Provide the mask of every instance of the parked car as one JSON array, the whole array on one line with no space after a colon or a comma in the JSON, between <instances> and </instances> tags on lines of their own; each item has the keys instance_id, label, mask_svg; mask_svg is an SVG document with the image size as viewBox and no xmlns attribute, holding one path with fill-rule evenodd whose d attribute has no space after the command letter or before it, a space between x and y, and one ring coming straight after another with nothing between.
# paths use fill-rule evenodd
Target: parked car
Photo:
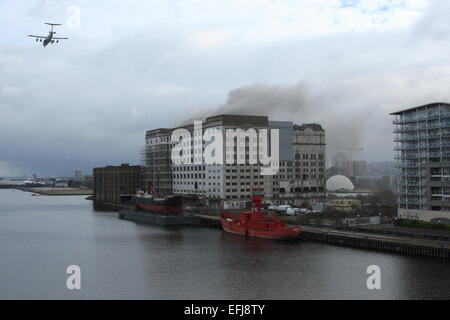
<instances>
[{"instance_id":1,"label":"parked car","mask_svg":"<svg viewBox=\"0 0 450 320\"><path fill-rule=\"evenodd\" d=\"M298 212L297 208L290 208L292 207L286 209L286 214L289 215L294 216L298 214Z\"/></svg>"},{"instance_id":2,"label":"parked car","mask_svg":"<svg viewBox=\"0 0 450 320\"><path fill-rule=\"evenodd\" d=\"M273 205L268 207L269 210L272 210L280 212L284 212L288 209L292 207L289 205Z\"/></svg>"}]
</instances>

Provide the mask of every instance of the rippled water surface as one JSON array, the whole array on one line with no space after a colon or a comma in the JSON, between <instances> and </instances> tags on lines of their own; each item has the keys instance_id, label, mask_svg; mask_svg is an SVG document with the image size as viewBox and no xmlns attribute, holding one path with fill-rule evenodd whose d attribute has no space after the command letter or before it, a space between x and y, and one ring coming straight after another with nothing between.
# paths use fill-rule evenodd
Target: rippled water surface
<instances>
[{"instance_id":1,"label":"rippled water surface","mask_svg":"<svg viewBox=\"0 0 450 320\"><path fill-rule=\"evenodd\" d=\"M0 299L240 299L448 299L450 290L450 266L448 262L339 247L324 244L301 242L281 242L259 239L249 239L224 233L220 230L196 227L166 228L136 223L117 219L117 213L94 211L91 203L82 196L63 196L59 197L35 196L21 191L0 190ZM81 269L81 290L67 290L66 285L66 268L70 265L78 265ZM366 284L366 268L370 265L378 265L381 269L381 290L368 290Z\"/></svg>"}]
</instances>

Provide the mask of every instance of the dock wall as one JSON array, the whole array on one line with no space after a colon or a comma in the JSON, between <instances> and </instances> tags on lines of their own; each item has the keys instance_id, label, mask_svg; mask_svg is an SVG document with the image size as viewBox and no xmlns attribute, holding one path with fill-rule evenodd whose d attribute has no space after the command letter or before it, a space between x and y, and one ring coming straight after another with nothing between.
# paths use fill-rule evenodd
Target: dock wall
<instances>
[{"instance_id":1,"label":"dock wall","mask_svg":"<svg viewBox=\"0 0 450 320\"><path fill-rule=\"evenodd\" d=\"M378 236L349 232L342 232L331 230L320 230L304 227L300 237L302 240L326 243L342 246L354 248L368 249L386 252L403 254L415 256L438 258L439 259L450 260L450 243L435 242L425 240L395 237Z\"/></svg>"},{"instance_id":2,"label":"dock wall","mask_svg":"<svg viewBox=\"0 0 450 320\"><path fill-rule=\"evenodd\" d=\"M307 241L318 242L347 247L361 249L365 249L423 257L427 257L441 259L450 261L450 242L411 238L396 236L385 235L365 234L360 232L350 231L342 231L331 229L327 229L302 226L302 231L300 235L300 240ZM202 215L201 225L205 227L216 228L221 228L219 217L213 216Z\"/></svg>"}]
</instances>

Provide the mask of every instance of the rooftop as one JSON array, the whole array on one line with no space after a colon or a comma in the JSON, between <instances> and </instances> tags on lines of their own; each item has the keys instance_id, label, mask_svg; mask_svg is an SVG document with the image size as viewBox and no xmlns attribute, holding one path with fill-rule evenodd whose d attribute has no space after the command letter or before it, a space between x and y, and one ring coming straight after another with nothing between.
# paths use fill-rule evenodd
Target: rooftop
<instances>
[{"instance_id":1,"label":"rooftop","mask_svg":"<svg viewBox=\"0 0 450 320\"><path fill-rule=\"evenodd\" d=\"M312 123L309 124L295 125L294 124L294 129L302 130L306 130L304 129L309 128L313 130L314 131L324 131L324 130L320 124Z\"/></svg>"},{"instance_id":2,"label":"rooftop","mask_svg":"<svg viewBox=\"0 0 450 320\"><path fill-rule=\"evenodd\" d=\"M415 107L413 107L405 109L392 113L389 114L392 115L399 115L405 112L412 111L418 109L427 107L431 106L440 105L445 105L450 106L450 104L449 103L441 102L435 102L431 103Z\"/></svg>"}]
</instances>

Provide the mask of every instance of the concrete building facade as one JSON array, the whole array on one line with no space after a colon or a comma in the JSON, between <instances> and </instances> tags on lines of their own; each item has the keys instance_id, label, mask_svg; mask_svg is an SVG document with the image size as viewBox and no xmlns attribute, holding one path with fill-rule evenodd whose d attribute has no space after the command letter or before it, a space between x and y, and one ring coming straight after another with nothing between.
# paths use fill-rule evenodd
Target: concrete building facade
<instances>
[{"instance_id":1,"label":"concrete building facade","mask_svg":"<svg viewBox=\"0 0 450 320\"><path fill-rule=\"evenodd\" d=\"M143 166L131 166L128 164L123 164L120 166L110 166L95 168L93 170L93 187L94 201L104 203L118 204L125 203L131 203L137 191L142 188L142 174Z\"/></svg>"},{"instance_id":2,"label":"concrete building facade","mask_svg":"<svg viewBox=\"0 0 450 320\"><path fill-rule=\"evenodd\" d=\"M171 152L171 129L161 128L159 129L151 130L146 132L144 152L144 162L143 181L146 188L150 185L154 192L158 194L172 194L173 190Z\"/></svg>"},{"instance_id":3,"label":"concrete building facade","mask_svg":"<svg viewBox=\"0 0 450 320\"><path fill-rule=\"evenodd\" d=\"M312 198L319 198L325 195L325 132L319 124L307 124L299 126L287 121L269 121L267 116L218 115L206 118L202 123L201 132L193 124L171 129L159 129L148 131L146 137L146 147L152 152L146 152L145 164L149 169L146 180L153 183L155 192L158 191L156 175L171 172L171 180L167 174L167 192L171 184L173 194L186 195L193 195L219 201L223 200L240 205L250 198L252 187L258 186L264 189L266 199L274 203L294 202ZM253 164L249 163L250 151L259 151L256 137L249 134L242 145L229 140L227 145L226 139L236 139L227 135L230 130L243 129L247 134L249 129L278 129L280 141L279 160L279 172L275 175L262 175L260 162ZM218 164L206 164L203 160L203 155L209 143L200 141L207 130L213 128L220 132L223 140L222 161ZM182 146L190 146L193 150L190 156L191 164L179 163L173 163L170 159L171 151L175 144L170 141L171 132L177 129L185 129L185 135L179 141ZM157 149L151 149L162 142L164 153L162 167L157 168L156 161L161 159L153 156ZM238 164L238 160L244 161L244 164Z\"/></svg>"},{"instance_id":4,"label":"concrete building facade","mask_svg":"<svg viewBox=\"0 0 450 320\"><path fill-rule=\"evenodd\" d=\"M351 167L352 165L351 174L352 177L359 176L366 176L367 174L367 168L366 161L364 160L353 160L355 161L351 161Z\"/></svg>"},{"instance_id":5,"label":"concrete building facade","mask_svg":"<svg viewBox=\"0 0 450 320\"><path fill-rule=\"evenodd\" d=\"M83 176L82 175L82 170L80 169L76 169L75 171L74 180L77 181L81 181Z\"/></svg>"},{"instance_id":6,"label":"concrete building facade","mask_svg":"<svg viewBox=\"0 0 450 320\"><path fill-rule=\"evenodd\" d=\"M398 174L398 215L401 217L424 220L429 220L442 217L446 218L450 217L450 103L432 103L412 108L393 113L395 129L395 157Z\"/></svg>"},{"instance_id":7,"label":"concrete building facade","mask_svg":"<svg viewBox=\"0 0 450 320\"><path fill-rule=\"evenodd\" d=\"M361 209L362 205L361 206L361 201L356 199L334 199L329 201L329 205L330 207L339 211L345 212L349 212Z\"/></svg>"}]
</instances>

